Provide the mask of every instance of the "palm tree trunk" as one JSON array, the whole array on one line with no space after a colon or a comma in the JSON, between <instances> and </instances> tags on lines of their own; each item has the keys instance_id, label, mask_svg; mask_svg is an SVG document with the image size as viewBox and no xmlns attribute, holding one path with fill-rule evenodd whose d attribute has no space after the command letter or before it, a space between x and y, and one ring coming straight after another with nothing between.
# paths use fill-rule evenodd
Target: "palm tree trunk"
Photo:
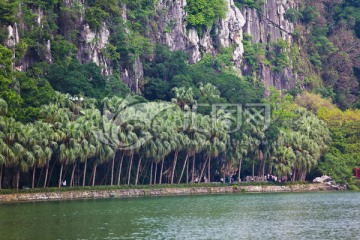
<instances>
[{"instance_id":1,"label":"palm tree trunk","mask_svg":"<svg viewBox=\"0 0 360 240\"><path fill-rule=\"evenodd\" d=\"M152 182L153 178L152 180L153 176L153 161L151 161L150 164L150 179L149 182L151 186L152 184Z\"/></svg>"},{"instance_id":2,"label":"palm tree trunk","mask_svg":"<svg viewBox=\"0 0 360 240\"><path fill-rule=\"evenodd\" d=\"M135 184L136 186L138 184L139 174L141 164L142 158L141 156L138 161L137 171L136 175Z\"/></svg>"},{"instance_id":3,"label":"palm tree trunk","mask_svg":"<svg viewBox=\"0 0 360 240\"><path fill-rule=\"evenodd\" d=\"M171 183L172 185L174 181L174 177L176 165L178 156L178 150L176 150L175 153L174 159L172 172L171 179Z\"/></svg>"},{"instance_id":4,"label":"palm tree trunk","mask_svg":"<svg viewBox=\"0 0 360 240\"><path fill-rule=\"evenodd\" d=\"M297 174L296 170L293 170L293 174L292 179L293 183L296 179L296 172Z\"/></svg>"},{"instance_id":5,"label":"palm tree trunk","mask_svg":"<svg viewBox=\"0 0 360 240\"><path fill-rule=\"evenodd\" d=\"M241 173L242 163L243 159L241 157L239 161L238 177L238 181L240 184L241 180Z\"/></svg>"},{"instance_id":6,"label":"palm tree trunk","mask_svg":"<svg viewBox=\"0 0 360 240\"><path fill-rule=\"evenodd\" d=\"M200 178L199 179L199 183L200 183L202 178L205 171L206 166L208 161L207 158L205 158L204 165L201 171Z\"/></svg>"},{"instance_id":7,"label":"palm tree trunk","mask_svg":"<svg viewBox=\"0 0 360 240\"><path fill-rule=\"evenodd\" d=\"M124 153L123 152L119 165L119 167L117 179L117 185L120 186L121 174L123 162L124 157Z\"/></svg>"},{"instance_id":8,"label":"palm tree trunk","mask_svg":"<svg viewBox=\"0 0 360 240\"><path fill-rule=\"evenodd\" d=\"M186 167L189 156L187 153L184 163L180 177L178 181L178 184L180 184L184 173L185 167Z\"/></svg>"},{"instance_id":9,"label":"palm tree trunk","mask_svg":"<svg viewBox=\"0 0 360 240\"><path fill-rule=\"evenodd\" d=\"M41 170L37 181L36 188L38 188L40 183L42 174L43 172L44 167L45 166L41 167Z\"/></svg>"},{"instance_id":10,"label":"palm tree trunk","mask_svg":"<svg viewBox=\"0 0 360 240\"><path fill-rule=\"evenodd\" d=\"M60 172L59 176L58 187L60 188L61 187L62 175L63 168L63 164L61 164Z\"/></svg>"},{"instance_id":11,"label":"palm tree trunk","mask_svg":"<svg viewBox=\"0 0 360 240\"><path fill-rule=\"evenodd\" d=\"M147 160L143 165L143 168L140 174L139 175L139 183L140 181L140 177L143 177L141 184L142 185L144 185L145 181L146 179L147 181L147 176L149 168L148 164L149 166L150 164L151 170L152 172L152 161L148 159ZM150 172L150 179L152 175ZM151 182L150 180L149 182Z\"/></svg>"},{"instance_id":12,"label":"palm tree trunk","mask_svg":"<svg viewBox=\"0 0 360 240\"><path fill-rule=\"evenodd\" d=\"M154 184L158 183L157 182L157 170L158 164L156 161L155 166L154 179Z\"/></svg>"},{"instance_id":13,"label":"palm tree trunk","mask_svg":"<svg viewBox=\"0 0 360 240\"><path fill-rule=\"evenodd\" d=\"M190 183L189 182L189 159L186 164L186 184Z\"/></svg>"},{"instance_id":14,"label":"palm tree trunk","mask_svg":"<svg viewBox=\"0 0 360 240\"><path fill-rule=\"evenodd\" d=\"M106 183L108 176L111 171L111 162L107 163L109 164L104 164L107 165L107 169L105 174L103 178L102 179L101 178L100 185L104 185L104 181L106 186Z\"/></svg>"},{"instance_id":15,"label":"palm tree trunk","mask_svg":"<svg viewBox=\"0 0 360 240\"><path fill-rule=\"evenodd\" d=\"M259 164L257 176L260 177L261 177L262 170L263 162L262 160L259 160Z\"/></svg>"},{"instance_id":16,"label":"palm tree trunk","mask_svg":"<svg viewBox=\"0 0 360 240\"><path fill-rule=\"evenodd\" d=\"M111 178L110 185L113 186L114 172L114 167L115 163L116 153L117 152L116 149L112 160L111 176Z\"/></svg>"},{"instance_id":17,"label":"palm tree trunk","mask_svg":"<svg viewBox=\"0 0 360 240\"><path fill-rule=\"evenodd\" d=\"M254 180L254 176L255 164L255 158L253 158L252 169L252 177Z\"/></svg>"},{"instance_id":18,"label":"palm tree trunk","mask_svg":"<svg viewBox=\"0 0 360 240\"><path fill-rule=\"evenodd\" d=\"M73 187L74 183L74 175L76 167L76 162L74 162L71 176L70 187Z\"/></svg>"},{"instance_id":19,"label":"palm tree trunk","mask_svg":"<svg viewBox=\"0 0 360 240\"><path fill-rule=\"evenodd\" d=\"M84 188L85 184L86 176L87 164L87 160L86 158L84 165L83 176L83 180L82 185Z\"/></svg>"},{"instance_id":20,"label":"palm tree trunk","mask_svg":"<svg viewBox=\"0 0 360 240\"><path fill-rule=\"evenodd\" d=\"M20 169L17 170L16 179L16 189L19 190L19 185L20 173Z\"/></svg>"},{"instance_id":21,"label":"palm tree trunk","mask_svg":"<svg viewBox=\"0 0 360 240\"><path fill-rule=\"evenodd\" d=\"M192 181L190 182L194 183L195 179L195 162L196 158L195 155L196 155L194 152L193 156L192 169Z\"/></svg>"},{"instance_id":22,"label":"palm tree trunk","mask_svg":"<svg viewBox=\"0 0 360 240\"><path fill-rule=\"evenodd\" d=\"M128 170L128 179L127 184L130 185L131 173L132 164L134 155L133 151L131 154Z\"/></svg>"},{"instance_id":23,"label":"palm tree trunk","mask_svg":"<svg viewBox=\"0 0 360 240\"><path fill-rule=\"evenodd\" d=\"M97 162L95 162L93 168L92 184L93 187L95 184L96 176L97 166Z\"/></svg>"},{"instance_id":24,"label":"palm tree trunk","mask_svg":"<svg viewBox=\"0 0 360 240\"><path fill-rule=\"evenodd\" d=\"M265 175L266 162L266 158L264 156L263 167L262 177L266 176Z\"/></svg>"},{"instance_id":25,"label":"palm tree trunk","mask_svg":"<svg viewBox=\"0 0 360 240\"><path fill-rule=\"evenodd\" d=\"M164 162L165 156L162 160L161 168L160 173L159 180L159 184L162 184L162 182L163 170Z\"/></svg>"},{"instance_id":26,"label":"palm tree trunk","mask_svg":"<svg viewBox=\"0 0 360 240\"><path fill-rule=\"evenodd\" d=\"M226 166L224 162L223 164L223 182L225 185L226 181Z\"/></svg>"},{"instance_id":27,"label":"palm tree trunk","mask_svg":"<svg viewBox=\"0 0 360 240\"><path fill-rule=\"evenodd\" d=\"M43 184L46 184L45 188L46 187L48 187L50 183L50 182L53 172L56 162L55 160L54 162L51 169L49 176L48 181Z\"/></svg>"},{"instance_id":28,"label":"palm tree trunk","mask_svg":"<svg viewBox=\"0 0 360 240\"><path fill-rule=\"evenodd\" d=\"M306 176L306 171L303 171L301 175L301 177L300 181L305 182Z\"/></svg>"},{"instance_id":29,"label":"palm tree trunk","mask_svg":"<svg viewBox=\"0 0 360 240\"><path fill-rule=\"evenodd\" d=\"M211 172L211 158L209 158L208 163L208 173L207 176L208 174L207 178L209 184L211 181L210 182Z\"/></svg>"},{"instance_id":30,"label":"palm tree trunk","mask_svg":"<svg viewBox=\"0 0 360 240\"><path fill-rule=\"evenodd\" d=\"M34 189L35 181L36 169L36 165L35 163L33 168L32 183L32 189Z\"/></svg>"},{"instance_id":31,"label":"palm tree trunk","mask_svg":"<svg viewBox=\"0 0 360 240\"><path fill-rule=\"evenodd\" d=\"M0 168L0 189L2 189L2 181L3 169L3 165L1 165Z\"/></svg>"}]
</instances>

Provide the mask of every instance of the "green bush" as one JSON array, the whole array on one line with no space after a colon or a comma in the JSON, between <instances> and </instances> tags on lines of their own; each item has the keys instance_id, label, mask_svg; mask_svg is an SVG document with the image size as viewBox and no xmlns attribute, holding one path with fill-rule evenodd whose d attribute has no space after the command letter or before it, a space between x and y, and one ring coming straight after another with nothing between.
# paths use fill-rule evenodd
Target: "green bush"
<instances>
[{"instance_id":1,"label":"green bush","mask_svg":"<svg viewBox=\"0 0 360 240\"><path fill-rule=\"evenodd\" d=\"M296 22L300 19L302 18L302 14L299 10L291 8L288 10L287 11L285 15L285 18L291 22L295 23Z\"/></svg>"},{"instance_id":2,"label":"green bush","mask_svg":"<svg viewBox=\"0 0 360 240\"><path fill-rule=\"evenodd\" d=\"M155 7L156 5L156 0L123 0L122 2L126 4L127 8L127 16L129 21L128 24L128 28L140 33L144 34L145 33L149 30L150 20L151 22L152 17L156 15Z\"/></svg>"},{"instance_id":3,"label":"green bush","mask_svg":"<svg viewBox=\"0 0 360 240\"><path fill-rule=\"evenodd\" d=\"M269 47L270 47L270 49L267 53L267 58L271 65L274 72L283 72L283 71L285 67L289 67L291 64L289 55L291 54L290 44L286 40L280 39L275 42L276 43L271 43ZM297 57L295 52L293 52L294 56Z\"/></svg>"},{"instance_id":4,"label":"green bush","mask_svg":"<svg viewBox=\"0 0 360 240\"><path fill-rule=\"evenodd\" d=\"M235 3L240 9L243 6L258 9L256 10L261 10L264 4L265 4L265 0L236 0Z\"/></svg>"},{"instance_id":5,"label":"green bush","mask_svg":"<svg viewBox=\"0 0 360 240\"><path fill-rule=\"evenodd\" d=\"M221 70L227 69L234 66L232 59L233 59L233 52L234 48L233 47L229 47L227 48L221 48L218 54L214 56L213 56L209 54L205 54L205 55L201 61L201 64L205 65L212 68L220 71Z\"/></svg>"},{"instance_id":6,"label":"green bush","mask_svg":"<svg viewBox=\"0 0 360 240\"><path fill-rule=\"evenodd\" d=\"M265 57L266 51L263 45L264 44L259 43L255 44L252 43L252 36L247 34L244 34L244 38L243 42L244 50L243 58L246 63L251 69L251 73L256 73L259 69L259 64L265 64L267 65L268 63Z\"/></svg>"},{"instance_id":7,"label":"green bush","mask_svg":"<svg viewBox=\"0 0 360 240\"><path fill-rule=\"evenodd\" d=\"M304 23L308 24L316 21L318 17L319 13L316 7L312 6L306 6L303 10L302 8L301 14L298 16L301 16L300 20Z\"/></svg>"},{"instance_id":8,"label":"green bush","mask_svg":"<svg viewBox=\"0 0 360 240\"><path fill-rule=\"evenodd\" d=\"M16 14L16 9L18 5L18 1L16 0L1 0L0 3L0 22L7 25L12 24L14 23Z\"/></svg>"},{"instance_id":9,"label":"green bush","mask_svg":"<svg viewBox=\"0 0 360 240\"><path fill-rule=\"evenodd\" d=\"M188 14L187 19L189 29L190 28L194 28L198 30L201 35L204 29L210 29L216 20L216 19L225 17L226 11L226 4L224 0L188 0L186 10Z\"/></svg>"},{"instance_id":10,"label":"green bush","mask_svg":"<svg viewBox=\"0 0 360 240\"><path fill-rule=\"evenodd\" d=\"M77 50L78 50L76 46L62 37L61 35L57 35L55 39L55 41L53 41L51 46L52 56L53 57L55 61L67 61L73 57L77 56L76 55Z\"/></svg>"},{"instance_id":11,"label":"green bush","mask_svg":"<svg viewBox=\"0 0 360 240\"><path fill-rule=\"evenodd\" d=\"M98 7L90 7L86 9L85 17L85 21L89 24L90 28L96 31L97 30L101 28L103 21L104 23L109 16L109 14L100 8Z\"/></svg>"}]
</instances>

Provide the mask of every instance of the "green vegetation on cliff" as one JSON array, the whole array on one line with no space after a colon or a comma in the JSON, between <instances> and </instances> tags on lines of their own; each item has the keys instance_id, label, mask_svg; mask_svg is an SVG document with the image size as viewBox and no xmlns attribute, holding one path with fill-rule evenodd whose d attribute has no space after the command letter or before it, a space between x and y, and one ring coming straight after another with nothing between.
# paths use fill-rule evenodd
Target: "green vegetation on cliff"
<instances>
[{"instance_id":1,"label":"green vegetation on cliff","mask_svg":"<svg viewBox=\"0 0 360 240\"><path fill-rule=\"evenodd\" d=\"M212 25L217 19L225 17L226 11L227 9L225 0L187 0L186 10L188 14L187 19L188 23L188 27L193 27L197 29L201 33L207 29L211 29Z\"/></svg>"}]
</instances>

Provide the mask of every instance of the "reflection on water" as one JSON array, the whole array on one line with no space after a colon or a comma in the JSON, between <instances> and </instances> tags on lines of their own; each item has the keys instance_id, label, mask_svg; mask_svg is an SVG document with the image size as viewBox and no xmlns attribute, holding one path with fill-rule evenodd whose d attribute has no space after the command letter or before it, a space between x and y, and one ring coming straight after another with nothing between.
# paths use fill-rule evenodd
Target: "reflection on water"
<instances>
[{"instance_id":1,"label":"reflection on water","mask_svg":"<svg viewBox=\"0 0 360 240\"><path fill-rule=\"evenodd\" d=\"M360 213L360 193L346 192L333 192L329 193L290 193L268 194L245 194L165 197L72 201L5 204L0 205L0 239L113 239L164 238L197 239L236 239L240 238L253 239L263 238L284 239L327 239L331 238L354 239L359 239Z\"/></svg>"}]
</instances>

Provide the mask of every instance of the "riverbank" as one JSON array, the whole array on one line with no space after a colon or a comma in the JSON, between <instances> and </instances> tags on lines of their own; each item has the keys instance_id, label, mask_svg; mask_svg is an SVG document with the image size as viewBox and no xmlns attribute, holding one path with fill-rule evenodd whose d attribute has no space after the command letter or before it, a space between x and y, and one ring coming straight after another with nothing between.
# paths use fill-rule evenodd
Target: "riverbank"
<instances>
[{"instance_id":1,"label":"riverbank","mask_svg":"<svg viewBox=\"0 0 360 240\"><path fill-rule=\"evenodd\" d=\"M238 185L228 186L221 185L213 186L215 185L207 186L195 186L197 185L182 187L165 187L157 188L155 185L153 188L123 189L111 189L103 190L99 189L91 190L74 190L68 189L60 191L35 192L27 193L22 192L18 193L0 194L0 203L13 202L39 201L62 200L90 199L111 198L138 197L143 196L162 196L185 195L208 194L240 193L256 193L273 192L271 193L280 192L306 192L325 191L340 190L331 186L323 184L295 184L291 185Z\"/></svg>"}]
</instances>

